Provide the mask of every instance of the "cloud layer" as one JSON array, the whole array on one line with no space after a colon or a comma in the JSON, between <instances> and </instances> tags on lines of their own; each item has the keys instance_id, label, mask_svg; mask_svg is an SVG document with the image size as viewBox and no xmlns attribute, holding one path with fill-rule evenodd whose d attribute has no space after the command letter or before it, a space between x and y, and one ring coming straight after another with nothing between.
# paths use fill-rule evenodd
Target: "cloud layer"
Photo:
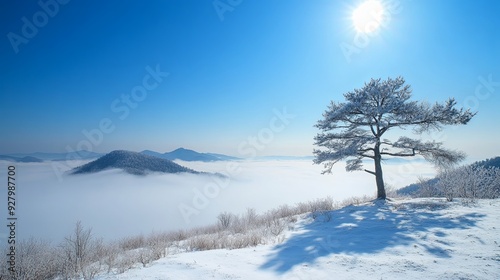
<instances>
[{"instance_id":1,"label":"cloud layer","mask_svg":"<svg viewBox=\"0 0 500 280\"><path fill-rule=\"evenodd\" d=\"M16 164L17 174L17 194L18 238L27 238L33 236L58 242L65 236L70 234L76 222L80 219L84 226L92 227L95 235L110 240L137 234L148 234L154 231L173 230L210 224L216 221L217 215L224 211L241 213L248 208L255 208L259 213L276 207L282 204L294 204L328 196L338 201L352 196L375 194L374 177L364 172L346 173L342 164L335 166L333 175L321 175L321 166L313 165L311 161L303 160L294 161L254 161L205 163L201 162L177 162L183 165L200 171L217 172L229 175L225 178L204 175L182 174L153 174L146 176L136 176L127 174L117 170L111 170L91 175L63 176L61 182L52 169L51 162L37 163L20 163ZM434 170L427 164L419 162L409 162L396 165L385 165L384 174L388 184L398 188L414 182L421 175L429 177L434 175ZM1 243L5 242L6 232L0 231ZM6 192L1 192L0 197L1 201L6 201ZM7 170L7 162L0 162L2 170ZM1 216L2 220L6 221L6 216Z\"/></svg>"}]
</instances>

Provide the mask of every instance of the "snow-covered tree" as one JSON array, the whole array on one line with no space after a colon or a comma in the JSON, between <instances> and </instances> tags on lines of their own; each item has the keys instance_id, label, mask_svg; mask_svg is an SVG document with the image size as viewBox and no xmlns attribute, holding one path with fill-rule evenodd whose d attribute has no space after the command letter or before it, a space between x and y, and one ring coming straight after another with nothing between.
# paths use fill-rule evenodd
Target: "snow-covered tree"
<instances>
[{"instance_id":1,"label":"snow-covered tree","mask_svg":"<svg viewBox=\"0 0 500 280\"><path fill-rule=\"evenodd\" d=\"M316 125L322 131L315 136L315 145L324 148L314 150L316 164L324 164L325 169L323 173L330 173L334 164L346 159L346 171L363 170L363 165L362 159L366 158L374 160L374 170L364 169L367 172L375 176L377 188L377 196L380 200L386 198L381 162L386 157L408 157L420 155L429 161L439 166L446 166L454 164L464 159L465 155L461 152L447 149L443 147L441 142L413 139L406 136L401 136L394 141L389 139L383 138L387 131L398 128L402 129L411 128L418 134L442 129L444 125L452 125L467 124L475 114L469 110L455 108L456 102L452 97L442 104L438 103L431 105L427 103L410 100L412 90L402 77L384 79L372 79L361 88L344 94L346 102L332 102Z\"/></svg>"},{"instance_id":2,"label":"snow-covered tree","mask_svg":"<svg viewBox=\"0 0 500 280\"><path fill-rule=\"evenodd\" d=\"M446 196L447 200L451 201L456 197L462 198L467 202L472 202L478 199L494 199L500 197L500 168L492 167L486 167L476 164L475 164L444 171L439 174L436 186Z\"/></svg>"}]
</instances>

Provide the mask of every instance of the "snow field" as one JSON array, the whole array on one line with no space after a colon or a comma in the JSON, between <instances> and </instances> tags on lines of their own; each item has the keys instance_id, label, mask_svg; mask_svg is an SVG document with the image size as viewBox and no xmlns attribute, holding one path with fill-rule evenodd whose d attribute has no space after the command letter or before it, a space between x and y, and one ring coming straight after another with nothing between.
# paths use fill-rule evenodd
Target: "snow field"
<instances>
[{"instance_id":1,"label":"snow field","mask_svg":"<svg viewBox=\"0 0 500 280\"><path fill-rule=\"evenodd\" d=\"M349 206L330 212L332 214L317 216L315 220L309 215L299 215L297 221L288 226L274 244L258 245L254 247L230 250L226 249L175 253L174 249L169 250L169 255L143 268L136 265L133 269L121 274L103 274L97 279L283 279L301 280L310 279L500 279L500 245L499 214L500 200L479 200L475 205L465 206L458 202L447 203L444 199L408 199L391 201L384 203L379 201L366 203L358 206Z\"/></svg>"}]
</instances>

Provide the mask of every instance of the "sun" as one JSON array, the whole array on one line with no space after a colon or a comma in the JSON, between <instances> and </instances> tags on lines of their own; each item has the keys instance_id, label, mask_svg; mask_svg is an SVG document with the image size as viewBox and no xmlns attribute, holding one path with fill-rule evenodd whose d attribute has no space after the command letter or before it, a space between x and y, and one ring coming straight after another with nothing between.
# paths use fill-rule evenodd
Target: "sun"
<instances>
[{"instance_id":1,"label":"sun","mask_svg":"<svg viewBox=\"0 0 500 280\"><path fill-rule=\"evenodd\" d=\"M381 25L384 12L383 5L379 1L375 0L369 0L362 3L353 11L352 18L355 29L359 32L366 33L372 33L377 31Z\"/></svg>"}]
</instances>

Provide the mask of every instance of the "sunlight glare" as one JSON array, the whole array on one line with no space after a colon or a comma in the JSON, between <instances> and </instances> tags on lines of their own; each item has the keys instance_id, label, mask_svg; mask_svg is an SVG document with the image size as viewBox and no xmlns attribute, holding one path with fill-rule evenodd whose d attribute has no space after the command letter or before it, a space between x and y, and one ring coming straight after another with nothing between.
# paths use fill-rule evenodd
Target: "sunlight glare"
<instances>
[{"instance_id":1,"label":"sunlight glare","mask_svg":"<svg viewBox=\"0 0 500 280\"><path fill-rule=\"evenodd\" d=\"M381 24L384 11L382 4L378 1L374 0L369 0L362 3L353 11L352 18L355 29L359 32L366 33L371 33L377 31Z\"/></svg>"}]
</instances>

